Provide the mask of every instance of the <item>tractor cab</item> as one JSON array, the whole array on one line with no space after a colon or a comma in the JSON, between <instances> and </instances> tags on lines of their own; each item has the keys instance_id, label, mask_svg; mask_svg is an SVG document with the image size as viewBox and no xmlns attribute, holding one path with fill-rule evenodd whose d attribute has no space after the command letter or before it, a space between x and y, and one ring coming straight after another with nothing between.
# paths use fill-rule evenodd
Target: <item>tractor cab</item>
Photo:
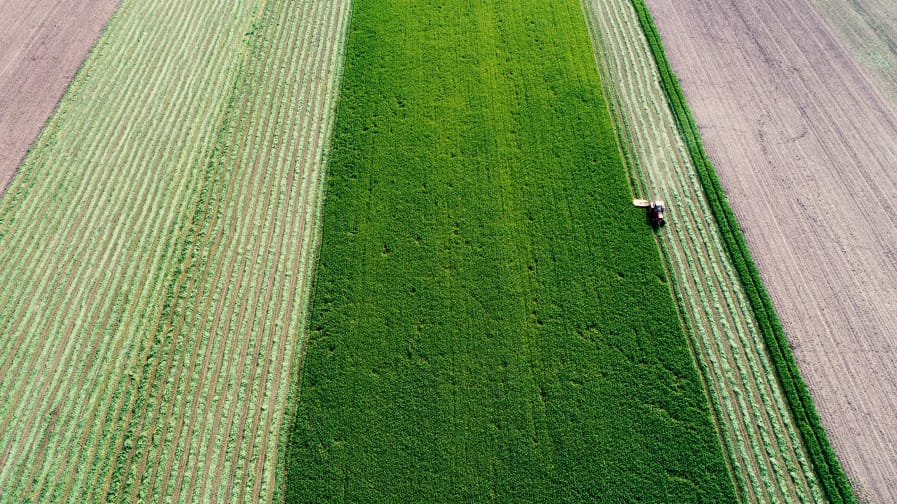
<instances>
[{"instance_id":1,"label":"tractor cab","mask_svg":"<svg viewBox=\"0 0 897 504\"><path fill-rule=\"evenodd\" d=\"M647 209L647 219L649 224L656 229L656 228L665 226L665 218L664 213L665 211L664 200L659 200L633 199L633 206Z\"/></svg>"},{"instance_id":2,"label":"tractor cab","mask_svg":"<svg viewBox=\"0 0 897 504\"><path fill-rule=\"evenodd\" d=\"M649 206L648 210L649 214L649 219L653 227L662 227L665 225L664 212L665 208L663 202L664 201L652 201Z\"/></svg>"}]
</instances>

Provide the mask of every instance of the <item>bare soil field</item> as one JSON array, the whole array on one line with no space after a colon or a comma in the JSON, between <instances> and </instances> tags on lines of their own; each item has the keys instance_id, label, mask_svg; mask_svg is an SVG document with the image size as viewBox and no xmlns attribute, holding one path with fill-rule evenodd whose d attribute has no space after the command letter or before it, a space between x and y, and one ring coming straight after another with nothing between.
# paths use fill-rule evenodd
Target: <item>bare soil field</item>
<instances>
[{"instance_id":1,"label":"bare soil field","mask_svg":"<svg viewBox=\"0 0 897 504\"><path fill-rule=\"evenodd\" d=\"M897 380L897 344L892 336L897 325L897 252L893 249L897 239L897 172L891 168L897 152L897 114L894 107L810 0L760 0L752 2L698 0L684 4L670 0L648 0L671 62L680 79L711 156L781 318L799 364L833 444L860 498L874 502L897 502Z\"/></svg>"},{"instance_id":2,"label":"bare soil field","mask_svg":"<svg viewBox=\"0 0 897 504\"><path fill-rule=\"evenodd\" d=\"M0 5L0 195L4 192L25 154L35 139L110 17L121 0L1 0Z\"/></svg>"}]
</instances>

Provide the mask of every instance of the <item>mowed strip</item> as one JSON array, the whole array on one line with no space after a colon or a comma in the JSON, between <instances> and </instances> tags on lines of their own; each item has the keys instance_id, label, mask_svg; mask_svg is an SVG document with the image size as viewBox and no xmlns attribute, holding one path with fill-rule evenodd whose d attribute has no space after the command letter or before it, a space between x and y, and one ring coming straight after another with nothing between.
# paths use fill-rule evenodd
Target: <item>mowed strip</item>
<instances>
[{"instance_id":1,"label":"mowed strip","mask_svg":"<svg viewBox=\"0 0 897 504\"><path fill-rule=\"evenodd\" d=\"M232 117L233 130L219 143L221 168L234 170L227 176L218 179L210 192L208 214L224 213L215 225L196 226L211 231L195 245L195 266L184 278L182 300L196 300L194 313L171 313L172 337L186 349L174 349L161 369L169 365L166 385L155 389L146 406L142 428L152 440L130 457L131 474L126 486L142 495L188 501L271 500L292 352L297 348L307 288L306 279L314 248L315 206L319 199L322 157L329 135L336 79L349 9L348 2L321 2L297 9L288 2L270 2L255 29L260 31L244 76L244 85ZM190 405L180 398L191 397Z\"/></svg>"},{"instance_id":2,"label":"mowed strip","mask_svg":"<svg viewBox=\"0 0 897 504\"><path fill-rule=\"evenodd\" d=\"M630 0L584 0L608 88L617 112L621 136L633 159L632 179L642 195L666 198L671 225L664 230L659 240L672 275L695 355L702 370L732 473L744 501L794 502L822 502L824 498L786 400L749 303L726 250L692 162L669 107L652 53Z\"/></svg>"},{"instance_id":3,"label":"mowed strip","mask_svg":"<svg viewBox=\"0 0 897 504\"><path fill-rule=\"evenodd\" d=\"M193 2L129 2L115 17L0 206L0 258L6 265L0 310L5 338L0 355L0 422L0 485L10 499L97 501L102 500L151 501L272 500L291 365L307 296L322 172L349 9L348 2Z\"/></svg>"},{"instance_id":4,"label":"mowed strip","mask_svg":"<svg viewBox=\"0 0 897 504\"><path fill-rule=\"evenodd\" d=\"M657 249L641 213L631 207L631 194L580 7L577 1L466 2L460 0L432 2L377 0L354 5L324 211L324 226L298 404L289 447L285 495L287 502L359 501L409 502L480 501L733 502L735 497L701 384L682 331Z\"/></svg>"}]
</instances>

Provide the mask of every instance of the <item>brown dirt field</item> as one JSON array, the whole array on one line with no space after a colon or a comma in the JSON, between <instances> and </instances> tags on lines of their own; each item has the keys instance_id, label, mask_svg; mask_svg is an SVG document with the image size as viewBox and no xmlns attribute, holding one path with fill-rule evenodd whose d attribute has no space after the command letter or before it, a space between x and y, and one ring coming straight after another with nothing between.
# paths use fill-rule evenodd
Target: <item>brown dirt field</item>
<instances>
[{"instance_id":1,"label":"brown dirt field","mask_svg":"<svg viewBox=\"0 0 897 504\"><path fill-rule=\"evenodd\" d=\"M695 0L685 5L674 0L648 0L672 64L677 72L710 154L775 304L799 364L833 444L861 499L883 503L897 502L897 341L893 336L897 322L897 198L897 171L892 167L897 156L897 110L867 74L809 0Z\"/></svg>"},{"instance_id":2,"label":"brown dirt field","mask_svg":"<svg viewBox=\"0 0 897 504\"><path fill-rule=\"evenodd\" d=\"M121 0L2 0L0 4L0 196L4 192L27 151L33 143L108 20L119 4Z\"/></svg>"}]
</instances>

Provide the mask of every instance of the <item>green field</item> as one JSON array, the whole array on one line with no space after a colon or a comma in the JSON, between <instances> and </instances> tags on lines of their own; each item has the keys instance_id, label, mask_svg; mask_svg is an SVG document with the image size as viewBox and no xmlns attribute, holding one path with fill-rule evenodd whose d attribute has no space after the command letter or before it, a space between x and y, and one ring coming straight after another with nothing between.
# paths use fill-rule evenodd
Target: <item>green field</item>
<instances>
[{"instance_id":1,"label":"green field","mask_svg":"<svg viewBox=\"0 0 897 504\"><path fill-rule=\"evenodd\" d=\"M630 207L631 193L578 1L469 2L372 0L354 5L324 209L324 228L296 414L287 451L286 497L289 502L353 501L420 502L459 501L735 502L735 496L703 389L676 311L658 251L643 214Z\"/></svg>"}]
</instances>

